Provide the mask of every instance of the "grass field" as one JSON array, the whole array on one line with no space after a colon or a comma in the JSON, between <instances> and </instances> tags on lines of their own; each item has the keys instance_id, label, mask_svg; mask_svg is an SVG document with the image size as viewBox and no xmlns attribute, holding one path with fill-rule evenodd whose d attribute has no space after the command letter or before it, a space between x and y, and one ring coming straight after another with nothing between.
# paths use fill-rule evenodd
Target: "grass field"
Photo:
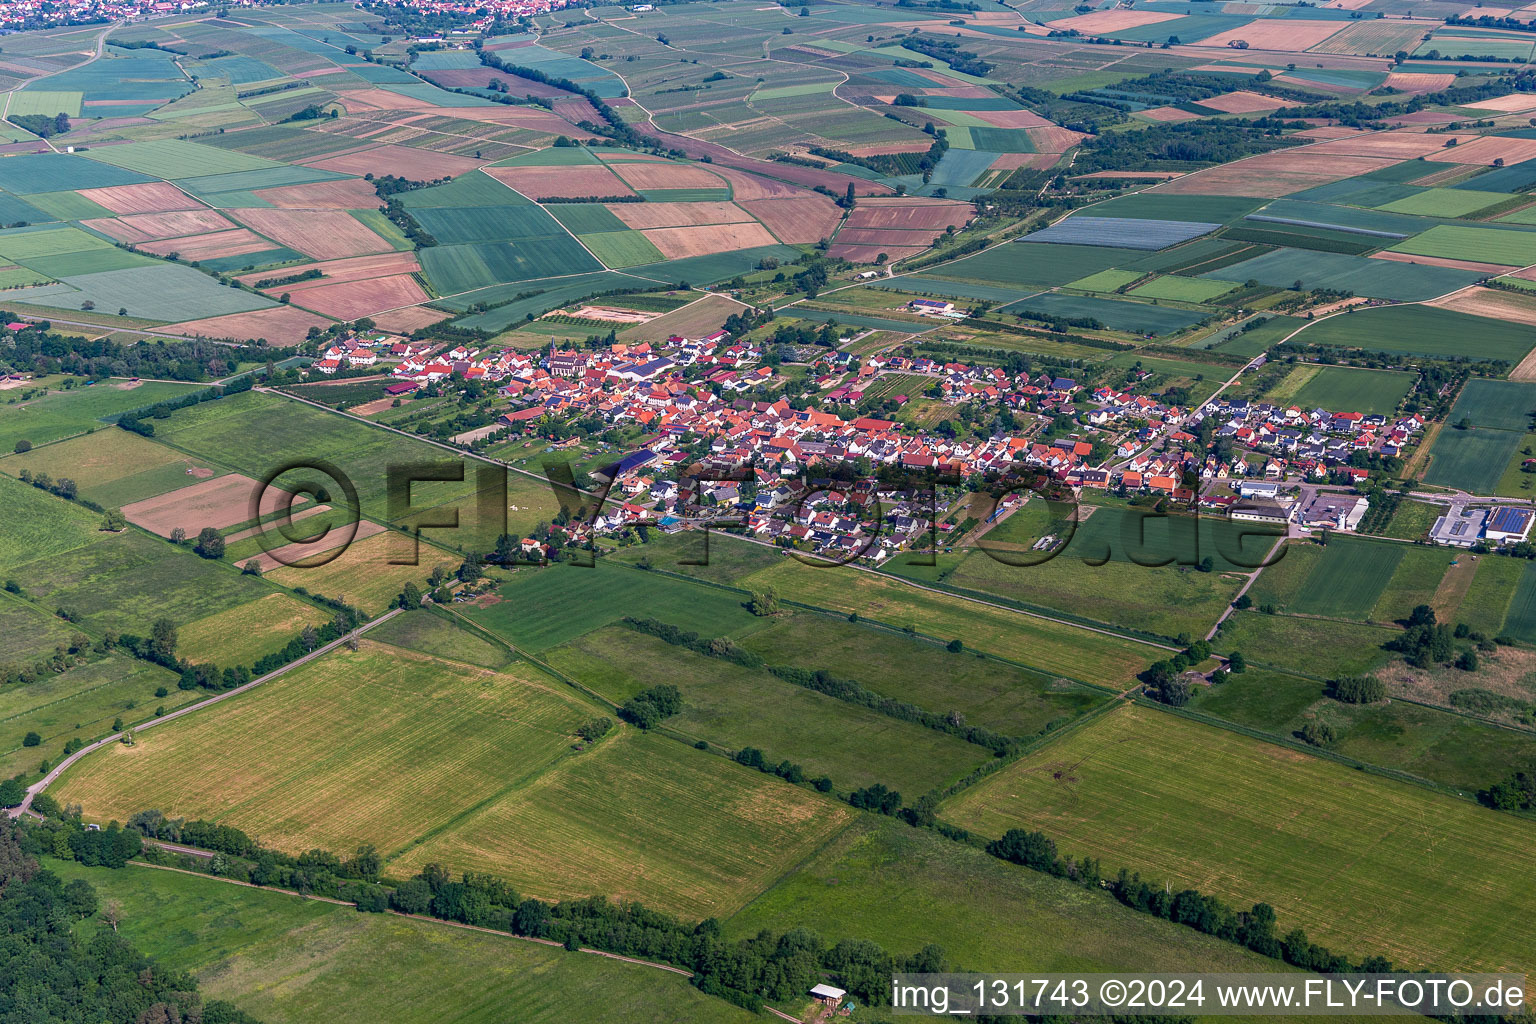
<instances>
[{"instance_id":1,"label":"grass field","mask_svg":"<svg viewBox=\"0 0 1536 1024\"><path fill-rule=\"evenodd\" d=\"M632 230L617 230L584 234L578 239L609 268L621 268L659 262L663 259L663 254L641 232Z\"/></svg>"},{"instance_id":2,"label":"grass field","mask_svg":"<svg viewBox=\"0 0 1536 1024\"><path fill-rule=\"evenodd\" d=\"M282 893L233 885L210 878L142 868L115 871L50 860L45 866L67 880L86 878L103 901L114 900L123 906L121 935L167 968L194 973L206 998L226 999L268 1024L308 1024L319 1019L340 1024L439 1024L447 1005L461 1024L500 1024L510 1018L528 1024L562 1024L573 1019L598 1024L664 1019L682 1024L743 1024L756 1016L700 993L683 978L663 971L478 932L392 916L367 914ZM82 938L101 926L94 919L75 926ZM392 964L389 985L379 985L379 964Z\"/></svg>"},{"instance_id":3,"label":"grass field","mask_svg":"<svg viewBox=\"0 0 1536 1024\"><path fill-rule=\"evenodd\" d=\"M53 655L58 645L68 645L76 632L70 625L47 610L18 597L7 596L0 600L0 664L23 666L30 666Z\"/></svg>"},{"instance_id":4,"label":"grass field","mask_svg":"<svg viewBox=\"0 0 1536 1024\"><path fill-rule=\"evenodd\" d=\"M712 582L730 584L747 575L776 564L786 558L779 550L758 544L749 543L727 534L692 531L670 534L653 531L647 544L620 549L608 557L613 561L633 563L647 558L656 568Z\"/></svg>"},{"instance_id":5,"label":"grass field","mask_svg":"<svg viewBox=\"0 0 1536 1024\"><path fill-rule=\"evenodd\" d=\"M1392 414L1416 379L1416 374L1408 372L1373 370L1336 366L1306 367L1316 371L1295 391L1283 400L1306 409L1323 408L1333 412L1350 412Z\"/></svg>"},{"instance_id":6,"label":"grass field","mask_svg":"<svg viewBox=\"0 0 1536 1024\"><path fill-rule=\"evenodd\" d=\"M752 588L775 587L781 597L846 614L855 613L901 630L909 627L942 640L961 636L967 645L1044 671L1057 672L1078 680L1111 685L1125 681L1160 657L1158 649L1094 632L945 595L919 590L896 580L845 568L816 568L789 559L745 577L739 585Z\"/></svg>"},{"instance_id":7,"label":"grass field","mask_svg":"<svg viewBox=\"0 0 1536 1024\"><path fill-rule=\"evenodd\" d=\"M1269 615L1257 612L1243 612L1229 617L1211 644L1219 652L1241 651L1252 662L1326 678L1367 673L1389 660L1389 655L1381 646L1399 634L1393 630L1362 624L1284 615Z\"/></svg>"},{"instance_id":8,"label":"grass field","mask_svg":"<svg viewBox=\"0 0 1536 1024\"><path fill-rule=\"evenodd\" d=\"M195 389L199 386L147 381L131 387L121 387L127 382L113 381L90 387L53 391L46 395L11 403L8 396L0 398L0 450L10 451L17 440L28 439L34 446L104 426L103 420L137 409L149 406Z\"/></svg>"},{"instance_id":9,"label":"grass field","mask_svg":"<svg viewBox=\"0 0 1536 1024\"><path fill-rule=\"evenodd\" d=\"M602 894L611 898L638 899L655 908L689 916L724 916L743 905L791 866L807 856L855 817L851 809L748 768L738 767L669 739L626 731L525 785L514 787L446 831L404 853L392 866L397 871L415 871L431 860L499 874L528 894L550 899Z\"/></svg>"},{"instance_id":10,"label":"grass field","mask_svg":"<svg viewBox=\"0 0 1536 1024\"><path fill-rule=\"evenodd\" d=\"M270 570L270 579L285 586L303 586L311 592L346 601L372 615L378 615L393 603L408 581L423 587L433 567L440 565L451 572L458 560L439 549L424 544L420 546L419 564L392 564L411 557L412 539L408 536L386 532L354 542L341 554L325 564L309 567L290 565Z\"/></svg>"},{"instance_id":11,"label":"grass field","mask_svg":"<svg viewBox=\"0 0 1536 1024\"><path fill-rule=\"evenodd\" d=\"M1522 325L1426 306L1400 305L1367 309L1322 319L1295 336L1295 343L1418 355L1441 356L1453 355L1518 363L1532 347L1530 329Z\"/></svg>"},{"instance_id":12,"label":"grass field","mask_svg":"<svg viewBox=\"0 0 1536 1024\"><path fill-rule=\"evenodd\" d=\"M1531 563L1527 562L1508 607L1503 628L1504 633L1528 643L1536 643L1536 574Z\"/></svg>"},{"instance_id":13,"label":"grass field","mask_svg":"<svg viewBox=\"0 0 1536 1024\"><path fill-rule=\"evenodd\" d=\"M99 533L100 517L79 506L7 477L0 476L0 520L5 523L4 535L0 539L0 569L8 569L30 562L58 555L90 543L103 535ZM30 587L31 581L22 581Z\"/></svg>"},{"instance_id":14,"label":"grass field","mask_svg":"<svg viewBox=\"0 0 1536 1024\"><path fill-rule=\"evenodd\" d=\"M1241 286L1240 282L1198 278L1187 278L1169 275L1158 278L1146 284L1131 290L1128 294L1141 298L1154 299L1163 299L1197 303L1208 301Z\"/></svg>"},{"instance_id":15,"label":"grass field","mask_svg":"<svg viewBox=\"0 0 1536 1024\"><path fill-rule=\"evenodd\" d=\"M1463 801L1362 774L1344 766L1149 709L1127 707L1032 754L946 805L941 817L992 836L1014 827L1043 829L1068 854L1099 856L1110 874L1121 864L1174 887L1192 886L1243 907L1262 899L1276 908L1280 932L1300 924L1313 939L1357 957L1377 952L1406 967L1526 969L1531 955L1517 907L1536 902L1536 895L1519 881L1531 872L1533 823ZM1052 777L1062 765L1071 766L1072 783ZM1126 792L1156 792L1156 798L1124 799Z\"/></svg>"},{"instance_id":16,"label":"grass field","mask_svg":"<svg viewBox=\"0 0 1536 1024\"><path fill-rule=\"evenodd\" d=\"M809 928L819 933L874 941L889 949L916 949L931 941L943 947L947 959L971 970L1006 970L1021 962L1041 971L1182 970L1284 971L1284 965L1223 941L1131 911L1106 894L1089 893L1067 881L1008 865L975 849L943 839L932 832L874 818L861 819L724 924L727 938L749 938L761 929Z\"/></svg>"},{"instance_id":17,"label":"grass field","mask_svg":"<svg viewBox=\"0 0 1536 1024\"><path fill-rule=\"evenodd\" d=\"M839 790L848 791L880 782L912 799L931 789L944 787L990 758L989 751L963 740L793 685L764 670L746 669L733 663L700 655L622 626L609 627L545 653L549 664L618 704L651 685L672 684L681 688L686 708L666 724L691 740L707 740L733 751L748 746L758 747L773 764L785 759L802 765L809 777L828 775Z\"/></svg>"},{"instance_id":18,"label":"grass field","mask_svg":"<svg viewBox=\"0 0 1536 1024\"><path fill-rule=\"evenodd\" d=\"M443 826L496 794L524 783L569 751L575 727L594 712L569 689L524 666L499 673L368 643L356 652L339 650L218 707L143 734L134 747L115 746L79 763L60 781L59 795L80 802L92 819L125 818L135 810L153 806L177 816L213 818L246 829L270 845L296 853L315 846L346 852L365 842L391 851Z\"/></svg>"},{"instance_id":19,"label":"grass field","mask_svg":"<svg viewBox=\"0 0 1536 1024\"><path fill-rule=\"evenodd\" d=\"M210 663L222 666L249 666L266 654L280 650L306 626L319 627L332 617L317 607L283 593L270 594L182 626L179 630L178 655L195 663Z\"/></svg>"},{"instance_id":20,"label":"grass field","mask_svg":"<svg viewBox=\"0 0 1536 1024\"><path fill-rule=\"evenodd\" d=\"M115 717L131 722L149 718L157 705L172 709L196 698L176 688L176 675L167 670L120 654L57 674L47 674L32 684L11 686L0 695L0 770L8 777L16 773L34 774L45 759L57 764L66 743L75 738L89 740L109 733ZM41 746L27 748L21 741L31 731L42 736ZM158 699L154 692L164 686L170 693Z\"/></svg>"},{"instance_id":21,"label":"grass field","mask_svg":"<svg viewBox=\"0 0 1536 1024\"><path fill-rule=\"evenodd\" d=\"M1526 565L1522 560L1478 557L1476 574L1456 610L1455 620L1467 623L1471 629L1490 635L1498 635L1502 630L1508 609L1519 586Z\"/></svg>"},{"instance_id":22,"label":"grass field","mask_svg":"<svg viewBox=\"0 0 1536 1024\"><path fill-rule=\"evenodd\" d=\"M396 616L370 631L369 638L374 641L407 648L448 660L459 661L494 669L501 669L515 660L515 656L503 647L473 632L458 620L437 612L422 611L418 613Z\"/></svg>"},{"instance_id":23,"label":"grass field","mask_svg":"<svg viewBox=\"0 0 1536 1024\"><path fill-rule=\"evenodd\" d=\"M1083 688L1055 684L1051 677L967 653L954 655L937 645L823 615L801 613L745 638L742 645L762 656L769 665L793 665L858 680L870 690L935 711L958 710L967 722L1009 735L1030 736L1062 723L1102 701L1102 695Z\"/></svg>"}]
</instances>

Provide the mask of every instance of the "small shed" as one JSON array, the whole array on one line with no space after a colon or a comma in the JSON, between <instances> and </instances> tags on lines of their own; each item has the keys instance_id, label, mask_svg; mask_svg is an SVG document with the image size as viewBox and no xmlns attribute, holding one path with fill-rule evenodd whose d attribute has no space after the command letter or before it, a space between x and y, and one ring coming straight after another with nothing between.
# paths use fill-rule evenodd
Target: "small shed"
<instances>
[{"instance_id":1,"label":"small shed","mask_svg":"<svg viewBox=\"0 0 1536 1024\"><path fill-rule=\"evenodd\" d=\"M846 990L825 984L818 984L809 991L812 997L829 1005L837 1005L846 995Z\"/></svg>"}]
</instances>

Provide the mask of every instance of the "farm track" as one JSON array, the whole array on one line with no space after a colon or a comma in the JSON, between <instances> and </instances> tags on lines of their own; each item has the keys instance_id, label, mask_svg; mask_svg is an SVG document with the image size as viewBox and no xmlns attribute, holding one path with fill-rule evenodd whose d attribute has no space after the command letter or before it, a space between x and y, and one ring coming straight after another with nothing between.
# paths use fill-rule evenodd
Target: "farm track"
<instances>
[{"instance_id":1,"label":"farm track","mask_svg":"<svg viewBox=\"0 0 1536 1024\"><path fill-rule=\"evenodd\" d=\"M29 811L32 801L70 767L85 756L123 738L125 732L142 731L216 704L277 678L328 653L400 613L401 609L395 608L361 625L349 633L267 674L235 688L178 709L121 732L115 732L84 747L64 759L39 781L28 788L23 803L7 811L8 817L15 818Z\"/></svg>"}]
</instances>

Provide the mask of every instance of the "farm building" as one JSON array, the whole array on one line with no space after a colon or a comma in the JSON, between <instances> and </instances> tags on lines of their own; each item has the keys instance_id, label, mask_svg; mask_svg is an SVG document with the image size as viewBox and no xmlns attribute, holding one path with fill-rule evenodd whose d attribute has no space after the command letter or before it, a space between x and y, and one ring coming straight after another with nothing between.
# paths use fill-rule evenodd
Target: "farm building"
<instances>
[{"instance_id":1,"label":"farm building","mask_svg":"<svg viewBox=\"0 0 1536 1024\"><path fill-rule=\"evenodd\" d=\"M846 991L837 987L825 984L818 984L810 990L811 996L817 1000L833 1006L837 1005L846 995Z\"/></svg>"},{"instance_id":2,"label":"farm building","mask_svg":"<svg viewBox=\"0 0 1536 1024\"><path fill-rule=\"evenodd\" d=\"M1526 540L1536 516L1530 509L1505 507L1496 509L1489 516L1485 530L1485 537L1490 543L1511 544Z\"/></svg>"},{"instance_id":3,"label":"farm building","mask_svg":"<svg viewBox=\"0 0 1536 1024\"><path fill-rule=\"evenodd\" d=\"M1259 498L1273 500L1279 495L1280 484L1274 481L1244 480L1239 485L1239 495L1244 498Z\"/></svg>"},{"instance_id":4,"label":"farm building","mask_svg":"<svg viewBox=\"0 0 1536 1024\"><path fill-rule=\"evenodd\" d=\"M1271 524L1285 524L1289 517L1287 509L1277 503L1257 500L1233 505L1228 511L1229 518L1235 520Z\"/></svg>"},{"instance_id":5,"label":"farm building","mask_svg":"<svg viewBox=\"0 0 1536 1024\"><path fill-rule=\"evenodd\" d=\"M1370 506L1366 497L1325 493L1319 493L1304 507L1299 520L1303 526L1315 528L1327 528L1354 531Z\"/></svg>"},{"instance_id":6,"label":"farm building","mask_svg":"<svg viewBox=\"0 0 1536 1024\"><path fill-rule=\"evenodd\" d=\"M1454 508L1446 514L1438 518L1430 532L1431 539L1437 543L1458 547L1469 548L1475 545L1481 536L1487 516L1486 512L1478 510L1468 511Z\"/></svg>"}]
</instances>

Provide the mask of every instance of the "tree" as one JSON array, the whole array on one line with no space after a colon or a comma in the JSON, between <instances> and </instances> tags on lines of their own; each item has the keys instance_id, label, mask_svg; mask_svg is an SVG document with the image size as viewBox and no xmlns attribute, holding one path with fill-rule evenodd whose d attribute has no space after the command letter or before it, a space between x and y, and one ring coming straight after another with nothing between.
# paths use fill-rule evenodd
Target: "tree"
<instances>
[{"instance_id":1,"label":"tree","mask_svg":"<svg viewBox=\"0 0 1536 1024\"><path fill-rule=\"evenodd\" d=\"M1479 658L1477 652L1471 648L1462 653L1455 663L1456 668L1464 671L1475 672L1479 666Z\"/></svg>"},{"instance_id":2,"label":"tree","mask_svg":"<svg viewBox=\"0 0 1536 1024\"><path fill-rule=\"evenodd\" d=\"M169 536L170 542L177 545L181 545L185 544L187 537L186 531L183 527L177 526L172 529Z\"/></svg>"},{"instance_id":3,"label":"tree","mask_svg":"<svg viewBox=\"0 0 1536 1024\"><path fill-rule=\"evenodd\" d=\"M1336 737L1333 729L1328 723L1320 721L1308 721L1300 731L1301 738L1308 744L1319 747L1326 747L1332 745Z\"/></svg>"},{"instance_id":4,"label":"tree","mask_svg":"<svg viewBox=\"0 0 1536 1024\"><path fill-rule=\"evenodd\" d=\"M24 439L20 439L15 442L13 449L15 453L20 454L30 451L32 447L30 440Z\"/></svg>"},{"instance_id":5,"label":"tree","mask_svg":"<svg viewBox=\"0 0 1536 1024\"><path fill-rule=\"evenodd\" d=\"M109 509L105 511L100 529L104 531L120 532L126 528L127 524L126 518L119 509Z\"/></svg>"},{"instance_id":6,"label":"tree","mask_svg":"<svg viewBox=\"0 0 1536 1024\"><path fill-rule=\"evenodd\" d=\"M225 552L225 542L218 530L212 527L204 527L199 533L197 542L193 550L203 558L213 560L221 559Z\"/></svg>"},{"instance_id":7,"label":"tree","mask_svg":"<svg viewBox=\"0 0 1536 1024\"><path fill-rule=\"evenodd\" d=\"M20 782L13 778L0 782L0 806L11 808L20 805L25 798L25 789Z\"/></svg>"},{"instance_id":8,"label":"tree","mask_svg":"<svg viewBox=\"0 0 1536 1024\"><path fill-rule=\"evenodd\" d=\"M1243 673L1246 669L1246 660L1240 651L1234 651L1229 655L1228 664L1228 668L1231 673Z\"/></svg>"},{"instance_id":9,"label":"tree","mask_svg":"<svg viewBox=\"0 0 1536 1024\"><path fill-rule=\"evenodd\" d=\"M1039 831L1028 832L1020 829L1010 829L1000 838L988 844L987 852L1001 859L1042 871L1050 871L1057 865L1057 854L1054 842Z\"/></svg>"},{"instance_id":10,"label":"tree","mask_svg":"<svg viewBox=\"0 0 1536 1024\"><path fill-rule=\"evenodd\" d=\"M36 731L30 731L24 736L23 743L23 747L38 747L41 743L41 737Z\"/></svg>"},{"instance_id":11,"label":"tree","mask_svg":"<svg viewBox=\"0 0 1536 1024\"><path fill-rule=\"evenodd\" d=\"M101 907L100 914L102 921L110 927L114 933L118 932L118 927L124 917L122 904L116 900L109 900Z\"/></svg>"},{"instance_id":12,"label":"tree","mask_svg":"<svg viewBox=\"0 0 1536 1024\"><path fill-rule=\"evenodd\" d=\"M747 608L754 616L765 617L778 614L780 609L778 596L773 588L769 588L763 591L752 591L747 604Z\"/></svg>"},{"instance_id":13,"label":"tree","mask_svg":"<svg viewBox=\"0 0 1536 1024\"><path fill-rule=\"evenodd\" d=\"M404 586L397 603L400 608L408 610L421 607L422 595L413 582L408 581Z\"/></svg>"},{"instance_id":14,"label":"tree","mask_svg":"<svg viewBox=\"0 0 1536 1024\"><path fill-rule=\"evenodd\" d=\"M151 634L148 646L148 652L151 660L167 665L175 664L176 650L179 638L174 621L164 616L155 620L151 628Z\"/></svg>"},{"instance_id":15,"label":"tree","mask_svg":"<svg viewBox=\"0 0 1536 1024\"><path fill-rule=\"evenodd\" d=\"M242 567L242 574L260 577L262 574L262 569L260 563L254 558L247 561Z\"/></svg>"},{"instance_id":16,"label":"tree","mask_svg":"<svg viewBox=\"0 0 1536 1024\"><path fill-rule=\"evenodd\" d=\"M960 653L963 649L963 641L957 638L952 640L946 645L946 649L951 653Z\"/></svg>"},{"instance_id":17,"label":"tree","mask_svg":"<svg viewBox=\"0 0 1536 1024\"><path fill-rule=\"evenodd\" d=\"M319 645L319 638L317 633L312 626L306 625L301 631L299 640L306 652L313 652Z\"/></svg>"}]
</instances>

